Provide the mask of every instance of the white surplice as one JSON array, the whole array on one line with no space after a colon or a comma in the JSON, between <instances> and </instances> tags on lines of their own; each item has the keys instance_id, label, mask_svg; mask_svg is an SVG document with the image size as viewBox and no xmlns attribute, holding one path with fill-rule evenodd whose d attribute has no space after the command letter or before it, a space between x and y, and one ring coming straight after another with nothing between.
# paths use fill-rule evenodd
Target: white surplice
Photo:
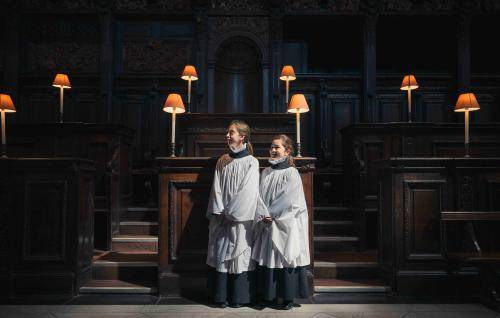
<instances>
[{"instance_id":1,"label":"white surplice","mask_svg":"<svg viewBox=\"0 0 500 318\"><path fill-rule=\"evenodd\" d=\"M233 158L227 154L218 159L206 215L209 220L209 237L207 257L207 264L220 272L235 274L239 274L243 272L254 270L255 265L251 260L251 249L253 238L253 221L255 217L256 205L259 198L259 163L257 159L250 155L240 158Z\"/></svg>"},{"instance_id":2,"label":"white surplice","mask_svg":"<svg viewBox=\"0 0 500 318\"><path fill-rule=\"evenodd\" d=\"M308 215L301 177L296 168L290 167L283 169L274 169L268 167L261 173L260 188L260 196L264 209L259 205L257 212L257 220L268 215L274 219L269 225L261 221L257 221L255 231L255 239L252 258L261 266L269 268L291 268L309 265L310 261L308 227Z\"/></svg>"}]
</instances>

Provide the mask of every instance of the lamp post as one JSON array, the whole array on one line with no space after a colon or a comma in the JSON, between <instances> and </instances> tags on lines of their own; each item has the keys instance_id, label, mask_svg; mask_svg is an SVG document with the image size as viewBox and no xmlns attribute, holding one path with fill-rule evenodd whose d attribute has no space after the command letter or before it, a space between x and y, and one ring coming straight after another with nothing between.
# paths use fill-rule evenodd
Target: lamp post
<instances>
[{"instance_id":1,"label":"lamp post","mask_svg":"<svg viewBox=\"0 0 500 318\"><path fill-rule=\"evenodd\" d=\"M164 104L163 111L167 112L172 114L171 137L171 153L170 157L175 157L175 132L176 118L176 114L184 113L185 111L184 103L183 103L181 95L177 94L169 94Z\"/></svg>"},{"instance_id":2,"label":"lamp post","mask_svg":"<svg viewBox=\"0 0 500 318\"><path fill-rule=\"evenodd\" d=\"M16 112L14 105L10 96L6 94L0 94L0 101L1 123L2 145L2 158L6 158L7 156L6 141L6 133L5 114L8 113L12 113Z\"/></svg>"},{"instance_id":3,"label":"lamp post","mask_svg":"<svg viewBox=\"0 0 500 318\"><path fill-rule=\"evenodd\" d=\"M297 157L302 157L301 153L301 149L300 118L300 114L310 111L308 105L304 95L302 94L294 94L291 99L288 105L287 112L296 114L296 118L297 150Z\"/></svg>"},{"instance_id":4,"label":"lamp post","mask_svg":"<svg viewBox=\"0 0 500 318\"><path fill-rule=\"evenodd\" d=\"M405 90L407 91L408 99L408 122L412 122L411 117L411 112L412 114L411 107L411 91L416 89L419 87L415 78L414 75L406 75L403 79L400 90Z\"/></svg>"},{"instance_id":5,"label":"lamp post","mask_svg":"<svg viewBox=\"0 0 500 318\"><path fill-rule=\"evenodd\" d=\"M282 68L280 79L280 80L285 81L286 89L285 104L288 105L289 99L289 82L295 80L296 78L294 70L292 66L291 65L287 65Z\"/></svg>"},{"instance_id":6,"label":"lamp post","mask_svg":"<svg viewBox=\"0 0 500 318\"><path fill-rule=\"evenodd\" d=\"M465 147L465 153L464 157L470 157L470 152L469 129L469 112L479 110L480 106L474 94L472 93L464 93L459 96L454 109L455 112L464 112L465 118L465 137L464 141Z\"/></svg>"},{"instance_id":7,"label":"lamp post","mask_svg":"<svg viewBox=\"0 0 500 318\"><path fill-rule=\"evenodd\" d=\"M65 74L57 74L53 82L52 86L57 87L59 87L60 91L60 111L59 109L60 115L60 121L62 124L63 120L63 111L64 93L64 89L70 89L71 85L68 76Z\"/></svg>"},{"instance_id":8,"label":"lamp post","mask_svg":"<svg viewBox=\"0 0 500 318\"><path fill-rule=\"evenodd\" d=\"M198 80L198 76L195 67L192 65L186 65L181 76L181 79L188 81L188 91L187 110L185 110L189 113L190 112L191 94L191 85L192 81L194 81Z\"/></svg>"}]
</instances>

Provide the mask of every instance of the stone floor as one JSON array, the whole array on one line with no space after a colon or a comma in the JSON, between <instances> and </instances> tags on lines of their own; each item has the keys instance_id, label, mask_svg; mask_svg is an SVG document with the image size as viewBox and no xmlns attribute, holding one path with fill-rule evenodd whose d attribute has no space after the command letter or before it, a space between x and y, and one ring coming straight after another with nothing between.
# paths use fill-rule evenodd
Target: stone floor
<instances>
[{"instance_id":1,"label":"stone floor","mask_svg":"<svg viewBox=\"0 0 500 318\"><path fill-rule=\"evenodd\" d=\"M278 317L295 318L302 317L329 318L333 317L342 318L391 318L395 317L414 318L430 317L435 318L500 318L500 314L480 305L474 304L304 304L299 308L295 308L290 311L283 311L270 308L259 310L247 307L236 309L228 308L224 309L212 308L208 306L199 304L175 304L163 305L159 304L145 305L79 305L68 304L64 305L0 305L0 318L29 317L52 318L56 317L73 318L81 317L104 318L124 317L128 318L151 317L205 317L209 318L224 317L260 317L265 318Z\"/></svg>"}]
</instances>

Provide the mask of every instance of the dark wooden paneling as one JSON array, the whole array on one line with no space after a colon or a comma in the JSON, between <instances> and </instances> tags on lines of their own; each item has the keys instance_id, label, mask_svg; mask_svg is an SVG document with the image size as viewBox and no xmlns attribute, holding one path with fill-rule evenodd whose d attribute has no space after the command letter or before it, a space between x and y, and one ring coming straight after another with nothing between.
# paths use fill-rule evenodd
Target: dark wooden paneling
<instances>
[{"instance_id":1,"label":"dark wooden paneling","mask_svg":"<svg viewBox=\"0 0 500 318\"><path fill-rule=\"evenodd\" d=\"M416 180L405 179L404 184L404 229L405 251L406 261L412 261L426 259L440 258L441 247L439 242L440 236L439 219L442 208L441 205L443 195L443 191L446 181L435 180L435 176L430 175L426 175L426 177L432 180L420 180L421 176L416 176Z\"/></svg>"},{"instance_id":2,"label":"dark wooden paneling","mask_svg":"<svg viewBox=\"0 0 500 318\"><path fill-rule=\"evenodd\" d=\"M23 241L23 261L30 261L34 260L39 261L65 261L65 245L66 224L65 219L68 212L68 183L63 180L59 181L35 181L36 179L32 177L27 177L33 180L25 183L25 201Z\"/></svg>"},{"instance_id":3,"label":"dark wooden paneling","mask_svg":"<svg viewBox=\"0 0 500 318\"><path fill-rule=\"evenodd\" d=\"M95 178L95 206L100 210L97 215L98 223L104 226L96 228L96 247L101 248L110 247L112 235L118 233L119 227L119 210L131 200L131 166L130 145L133 135L133 131L121 125L87 124L81 123L40 123L36 124L18 123L11 128L9 138L9 153L17 156L34 157L61 157L86 158L97 162L97 172ZM34 204L40 200L35 199L28 201Z\"/></svg>"},{"instance_id":4,"label":"dark wooden paneling","mask_svg":"<svg viewBox=\"0 0 500 318\"><path fill-rule=\"evenodd\" d=\"M93 234L94 184L95 162L79 159L51 158L18 158L14 159L2 158L0 162L0 172L10 180L7 195L11 196L12 202L5 206L11 211L6 223L8 234L6 243L8 250L0 251L5 257L5 262L0 262L0 280L7 276L9 283L4 285L7 295L12 298L35 297L71 297L76 295L80 286L90 279L91 262L93 254Z\"/></svg>"},{"instance_id":5,"label":"dark wooden paneling","mask_svg":"<svg viewBox=\"0 0 500 318\"><path fill-rule=\"evenodd\" d=\"M376 171L374 167L374 162L379 159L388 159L394 157L407 157L411 158L424 157L463 157L465 153L463 131L463 124L441 123L399 123L379 123L350 125L342 130L343 145L344 185L346 202L362 216L364 212L377 209L377 195L378 187ZM491 157L500 156L500 148L498 124L474 124L470 126L471 138L471 149L473 157ZM364 222L364 217L359 217L360 222Z\"/></svg>"},{"instance_id":6,"label":"dark wooden paneling","mask_svg":"<svg viewBox=\"0 0 500 318\"><path fill-rule=\"evenodd\" d=\"M485 191L488 184L500 182L500 158L393 158L388 160L381 160L376 165L379 174L380 218L379 230L380 242L379 254L383 278L391 285L393 293L404 295L428 295L428 288L434 286L433 295L455 295L456 291L451 283L443 253L449 248L449 242L454 247L462 244L461 237L457 236L450 241L442 230L441 223L441 215L443 211L496 212L483 198L479 198L478 194ZM492 246L498 246L498 235L486 224L475 224L480 228L478 237ZM468 284L474 284L474 276L470 276ZM475 289L465 291L464 295L474 293ZM435 285L437 281L441 282L439 288ZM457 233L454 228L448 232Z\"/></svg>"}]
</instances>

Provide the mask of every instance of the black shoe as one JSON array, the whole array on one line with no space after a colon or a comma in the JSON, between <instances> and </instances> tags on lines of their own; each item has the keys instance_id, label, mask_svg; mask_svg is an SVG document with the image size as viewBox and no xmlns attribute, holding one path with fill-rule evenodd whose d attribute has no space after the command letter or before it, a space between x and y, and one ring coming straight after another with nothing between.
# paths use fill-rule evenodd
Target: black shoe
<instances>
[{"instance_id":1,"label":"black shoe","mask_svg":"<svg viewBox=\"0 0 500 318\"><path fill-rule=\"evenodd\" d=\"M284 310L291 310L294 306L294 305L293 301L287 301L289 302L284 302L284 303L281 309Z\"/></svg>"},{"instance_id":2,"label":"black shoe","mask_svg":"<svg viewBox=\"0 0 500 318\"><path fill-rule=\"evenodd\" d=\"M239 308L243 306L243 305L238 303L234 303L229 306L232 308Z\"/></svg>"},{"instance_id":3,"label":"black shoe","mask_svg":"<svg viewBox=\"0 0 500 318\"><path fill-rule=\"evenodd\" d=\"M227 306L227 302L215 302L214 305L215 307L220 308L226 308Z\"/></svg>"}]
</instances>

